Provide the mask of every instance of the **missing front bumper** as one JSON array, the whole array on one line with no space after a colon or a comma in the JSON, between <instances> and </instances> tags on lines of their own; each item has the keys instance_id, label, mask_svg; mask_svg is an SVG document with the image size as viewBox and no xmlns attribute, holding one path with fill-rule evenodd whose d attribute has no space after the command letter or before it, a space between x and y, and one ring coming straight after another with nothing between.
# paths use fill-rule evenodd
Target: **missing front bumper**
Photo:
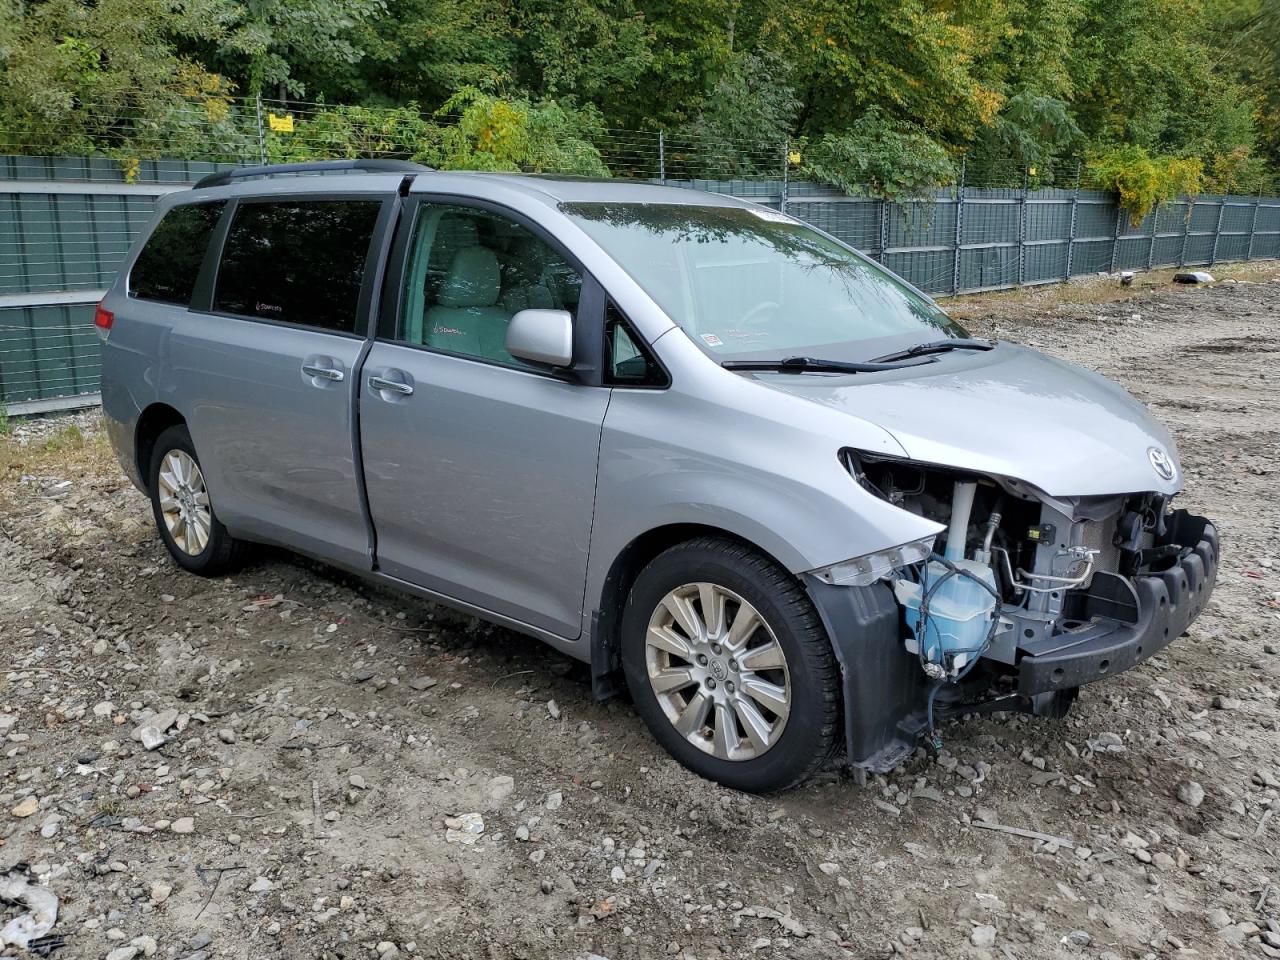
<instances>
[{"instance_id":1,"label":"missing front bumper","mask_svg":"<svg viewBox=\"0 0 1280 960\"><path fill-rule=\"evenodd\" d=\"M1169 569L1156 573L1139 575L1131 579L1137 615L1132 623L1100 616L1074 630L1051 636L1020 647L1021 656L1017 668L1017 692L1027 696L1077 687L1127 670L1158 652L1182 634L1204 608L1215 584L1219 555L1218 535L1211 521L1178 510L1167 517L1165 542L1183 548L1180 556Z\"/></svg>"},{"instance_id":2,"label":"missing front bumper","mask_svg":"<svg viewBox=\"0 0 1280 960\"><path fill-rule=\"evenodd\" d=\"M1178 511L1168 516L1164 541L1185 548L1167 571L1132 578L1132 596L1098 596L1087 611L1090 621L1080 629L1022 647L1014 676L1004 678L1004 693L993 698L975 688L992 682L990 677L973 677L975 699L939 704L939 718L1010 710L1059 716L1072 701L1075 688L1125 670L1158 652L1179 636L1205 607L1215 582L1219 557L1218 534L1209 520ZM916 658L904 654L902 614L888 586L882 582L863 587L837 587L810 577L805 582L832 641L841 668L848 765L858 770L873 773L887 772L909 756L927 730L923 705L929 686Z\"/></svg>"}]
</instances>

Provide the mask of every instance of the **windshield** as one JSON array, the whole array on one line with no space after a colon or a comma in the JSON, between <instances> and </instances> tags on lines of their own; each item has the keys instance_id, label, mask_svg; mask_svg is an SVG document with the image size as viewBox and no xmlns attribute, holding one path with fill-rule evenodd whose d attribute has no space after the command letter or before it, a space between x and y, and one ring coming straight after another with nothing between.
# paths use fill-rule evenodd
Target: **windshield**
<instances>
[{"instance_id":1,"label":"windshield","mask_svg":"<svg viewBox=\"0 0 1280 960\"><path fill-rule=\"evenodd\" d=\"M569 203L561 208L616 260L690 337L717 360L783 358L802 352L831 359L864 359L885 345L965 335L963 329L932 304L883 269L804 224L767 209L671 204L607 203Z\"/></svg>"}]
</instances>

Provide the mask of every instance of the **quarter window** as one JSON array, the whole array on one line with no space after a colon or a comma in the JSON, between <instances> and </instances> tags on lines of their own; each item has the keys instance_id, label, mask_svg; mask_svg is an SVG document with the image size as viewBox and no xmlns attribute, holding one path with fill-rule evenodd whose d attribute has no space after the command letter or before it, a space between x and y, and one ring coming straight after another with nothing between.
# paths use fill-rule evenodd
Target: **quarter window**
<instances>
[{"instance_id":1,"label":"quarter window","mask_svg":"<svg viewBox=\"0 0 1280 960\"><path fill-rule=\"evenodd\" d=\"M643 342L624 319L617 307L610 303L608 307L605 331L605 346L607 354L605 368L605 384L618 386L664 386L668 383L666 374L649 352Z\"/></svg>"},{"instance_id":2,"label":"quarter window","mask_svg":"<svg viewBox=\"0 0 1280 960\"><path fill-rule=\"evenodd\" d=\"M410 251L403 300L394 339L505 365L527 366L506 352L505 337L510 318L522 309L564 309L576 316L582 283L581 277L553 248L527 228L499 214L471 207L426 203L419 214Z\"/></svg>"},{"instance_id":3,"label":"quarter window","mask_svg":"<svg viewBox=\"0 0 1280 960\"><path fill-rule=\"evenodd\" d=\"M129 275L128 290L131 297L174 304L189 305L212 233L226 203L220 202L193 204L172 207L162 218L146 242Z\"/></svg>"},{"instance_id":4,"label":"quarter window","mask_svg":"<svg viewBox=\"0 0 1280 960\"><path fill-rule=\"evenodd\" d=\"M360 292L373 232L382 201L369 200L244 201L237 206L223 251L217 279L214 307L216 311L348 333L357 331Z\"/></svg>"}]
</instances>

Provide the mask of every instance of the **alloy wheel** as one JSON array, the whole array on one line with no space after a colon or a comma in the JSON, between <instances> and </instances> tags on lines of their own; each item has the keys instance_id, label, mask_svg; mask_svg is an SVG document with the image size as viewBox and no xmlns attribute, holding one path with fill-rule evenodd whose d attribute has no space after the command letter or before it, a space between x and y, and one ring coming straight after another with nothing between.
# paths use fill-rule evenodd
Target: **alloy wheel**
<instances>
[{"instance_id":1,"label":"alloy wheel","mask_svg":"<svg viewBox=\"0 0 1280 960\"><path fill-rule=\"evenodd\" d=\"M754 606L735 593L719 585L703 582L682 585L669 592L652 612L646 633L645 656L648 680L662 710L677 731L696 747L724 761L744 761L759 757L775 745L784 730L791 707L791 685L785 654L771 628Z\"/></svg>"},{"instance_id":2,"label":"alloy wheel","mask_svg":"<svg viewBox=\"0 0 1280 960\"><path fill-rule=\"evenodd\" d=\"M187 555L196 556L203 552L209 541L212 524L212 513L202 472L197 462L183 450L175 449L168 452L162 460L158 474L160 510L167 530L174 543Z\"/></svg>"}]
</instances>

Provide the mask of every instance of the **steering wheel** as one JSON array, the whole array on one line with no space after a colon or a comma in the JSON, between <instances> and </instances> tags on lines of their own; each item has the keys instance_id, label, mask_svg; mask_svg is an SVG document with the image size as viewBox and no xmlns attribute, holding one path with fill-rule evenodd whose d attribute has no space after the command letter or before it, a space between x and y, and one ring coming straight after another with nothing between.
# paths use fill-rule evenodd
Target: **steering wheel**
<instances>
[{"instance_id":1,"label":"steering wheel","mask_svg":"<svg viewBox=\"0 0 1280 960\"><path fill-rule=\"evenodd\" d=\"M739 322L743 326L749 326L760 323L764 318L762 315L770 311L778 310L781 306L777 301L767 300L759 303L744 315Z\"/></svg>"}]
</instances>

